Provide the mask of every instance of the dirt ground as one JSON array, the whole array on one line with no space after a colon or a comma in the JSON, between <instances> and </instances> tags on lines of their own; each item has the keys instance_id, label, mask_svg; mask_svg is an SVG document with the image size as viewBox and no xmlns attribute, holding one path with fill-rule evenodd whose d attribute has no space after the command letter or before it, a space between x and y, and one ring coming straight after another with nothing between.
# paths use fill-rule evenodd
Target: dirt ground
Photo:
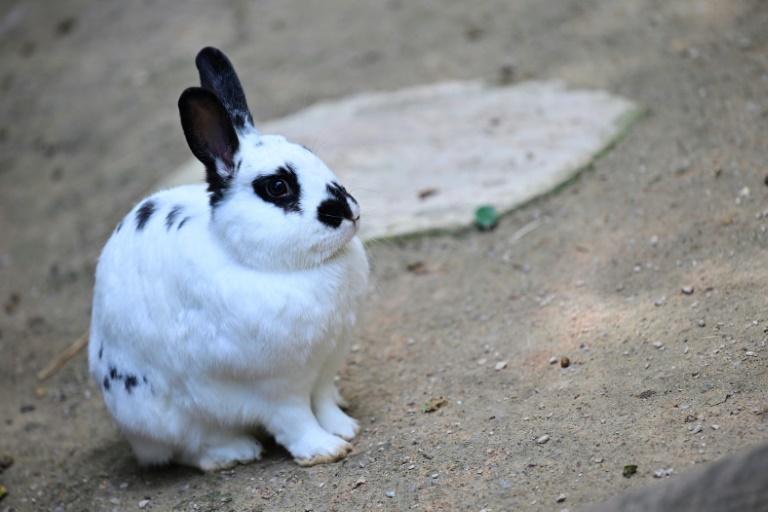
<instances>
[{"instance_id":1,"label":"dirt ground","mask_svg":"<svg viewBox=\"0 0 768 512\"><path fill-rule=\"evenodd\" d=\"M0 1L0 431L0 451L16 460L0 477L9 494L0 501L0 511L255 510L578 510L619 493L673 477L768 438L768 273L766 263L768 235L768 3L764 0L704 0L418 1L201 1ZM496 230L372 244L373 284L340 385L363 428L351 456L341 463L301 469L276 445L261 462L211 475L180 467L141 469L111 422L87 370L85 350L50 380L40 384L34 375L87 329L96 257L112 229L133 204L190 155L177 119L176 101L182 89L197 82L193 56L204 45L220 46L235 62L256 118L271 119L322 99L450 79L480 78L495 82L557 77L575 86L606 89L638 102L649 110L622 141L571 184L504 217ZM423 406L440 396L446 403L432 413ZM638 466L631 478L622 475L626 465Z\"/></svg>"}]
</instances>

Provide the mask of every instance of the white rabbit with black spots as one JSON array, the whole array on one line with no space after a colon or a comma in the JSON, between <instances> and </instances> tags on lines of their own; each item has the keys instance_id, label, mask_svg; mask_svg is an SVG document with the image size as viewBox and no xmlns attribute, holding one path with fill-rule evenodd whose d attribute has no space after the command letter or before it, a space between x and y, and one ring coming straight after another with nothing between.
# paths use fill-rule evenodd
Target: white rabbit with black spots
<instances>
[{"instance_id":1,"label":"white rabbit with black spots","mask_svg":"<svg viewBox=\"0 0 768 512\"><path fill-rule=\"evenodd\" d=\"M202 86L185 89L178 102L183 131L192 153L205 165L206 184L188 185L158 192L139 203L120 223L103 250L97 266L89 346L89 365L114 419L142 464L180 463L206 470L223 469L258 459L263 448L253 436L254 429L264 427L302 466L334 461L345 457L360 426L341 409L334 379L347 351L358 304L367 289L368 263L361 241L356 237L360 223L360 206L322 161L308 149L276 135L260 134L254 127L242 88L229 59L220 51L211 47L203 49L196 58Z\"/></svg>"}]
</instances>

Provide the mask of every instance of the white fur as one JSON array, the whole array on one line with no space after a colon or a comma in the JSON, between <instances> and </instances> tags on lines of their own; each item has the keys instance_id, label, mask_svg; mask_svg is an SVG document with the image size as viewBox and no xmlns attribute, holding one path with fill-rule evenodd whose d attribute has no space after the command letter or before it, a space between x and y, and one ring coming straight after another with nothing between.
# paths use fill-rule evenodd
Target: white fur
<instances>
[{"instance_id":1,"label":"white fur","mask_svg":"<svg viewBox=\"0 0 768 512\"><path fill-rule=\"evenodd\" d=\"M367 289L368 264L361 241L355 237L360 222L347 219L336 230L316 220L316 205L329 197L325 186L337 178L313 153L278 136L262 135L253 130L240 136L240 148L235 157L239 167L224 199L212 211L205 185L187 185L151 195L157 207L142 230L136 229L136 206L106 244L97 267L89 347L90 369L103 392L106 405L142 464L160 464L173 461L211 471L258 459L262 448L253 435L254 428L261 425L303 465L336 460L345 456L359 428L357 422L340 410L334 378L346 352L358 302ZM301 188L303 214L287 212L258 198L250 185L257 176L270 173L288 161L296 170ZM169 229L165 223L170 210L179 204L183 208ZM353 212L359 212L355 203L348 201Z\"/></svg>"}]
</instances>

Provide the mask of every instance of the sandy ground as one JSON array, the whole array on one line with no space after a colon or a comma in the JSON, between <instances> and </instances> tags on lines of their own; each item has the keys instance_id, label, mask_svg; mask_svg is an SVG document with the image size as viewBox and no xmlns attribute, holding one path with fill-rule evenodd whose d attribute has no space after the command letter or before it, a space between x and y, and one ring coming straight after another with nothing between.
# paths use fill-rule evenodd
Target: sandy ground
<instances>
[{"instance_id":1,"label":"sandy ground","mask_svg":"<svg viewBox=\"0 0 768 512\"><path fill-rule=\"evenodd\" d=\"M0 3L0 17L0 450L16 460L0 477L9 494L0 503L0 510L138 510L247 510L577 510L621 492L658 482L653 471L672 469L670 478L768 438L767 302L768 186L768 5L762 0L567 0L378 2L374 5L353 0L257 2L39 0ZM503 218L497 230L374 244L369 251L375 284L361 312L356 342L339 384L365 428L345 462L303 469L275 445L261 462L209 475L181 467L142 470L118 435L87 372L84 352L48 381L39 385L34 374L87 328L96 257L119 218L157 182L190 156L177 121L176 100L183 87L195 84L194 54L208 43L223 48L237 65L256 118L266 119L294 111L317 100L450 79L480 78L495 82L557 77L577 86L603 88L643 104L649 112L616 147L573 182ZM424 404L440 396L447 401L438 411L424 413ZM625 465L638 465L635 476L621 476ZM569 357L567 369L549 360Z\"/></svg>"}]
</instances>

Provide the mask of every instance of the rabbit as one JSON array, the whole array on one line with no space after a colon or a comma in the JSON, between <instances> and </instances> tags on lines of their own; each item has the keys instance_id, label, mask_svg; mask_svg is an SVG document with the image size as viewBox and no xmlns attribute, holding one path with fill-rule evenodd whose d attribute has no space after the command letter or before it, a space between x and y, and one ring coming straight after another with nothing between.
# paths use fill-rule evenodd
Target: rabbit
<instances>
[{"instance_id":1,"label":"rabbit","mask_svg":"<svg viewBox=\"0 0 768 512\"><path fill-rule=\"evenodd\" d=\"M89 346L89 368L100 389L108 409L141 465L183 464L207 471L225 469L259 459L263 448L252 433L264 429L303 466L342 460L352 448L349 442L359 431L358 423L339 408L342 401L335 384L336 374L347 353L358 304L367 290L369 266L362 242L356 235L360 226L360 207L325 164L313 152L278 135L262 134L255 128L241 84L229 59L219 50L208 46L195 57L202 87L186 88L178 102L182 129L191 151L205 166L205 184L185 185L157 192L137 204L117 226L102 251L96 268Z\"/></svg>"}]
</instances>

